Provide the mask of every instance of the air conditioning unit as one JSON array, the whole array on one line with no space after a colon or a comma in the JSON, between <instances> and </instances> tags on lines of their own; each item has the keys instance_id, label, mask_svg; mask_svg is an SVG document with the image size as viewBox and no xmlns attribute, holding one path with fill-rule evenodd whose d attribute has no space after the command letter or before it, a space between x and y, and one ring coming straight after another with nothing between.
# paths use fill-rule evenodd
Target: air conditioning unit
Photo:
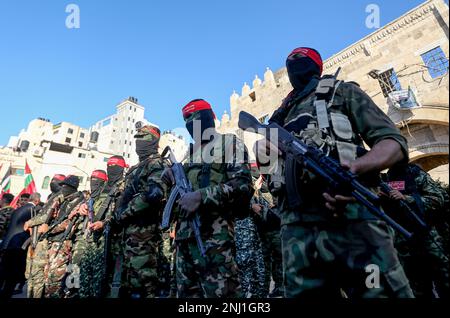
<instances>
[{"instance_id":1,"label":"air conditioning unit","mask_svg":"<svg viewBox=\"0 0 450 318\"><path fill-rule=\"evenodd\" d=\"M421 106L418 102L414 93L411 89L410 87L406 90L394 91L388 94L388 103L399 110L409 110L414 109L422 107Z\"/></svg>"},{"instance_id":2,"label":"air conditioning unit","mask_svg":"<svg viewBox=\"0 0 450 318\"><path fill-rule=\"evenodd\" d=\"M33 156L36 157L42 158L44 153L44 149L42 148L38 148L34 150L33 151Z\"/></svg>"}]
</instances>

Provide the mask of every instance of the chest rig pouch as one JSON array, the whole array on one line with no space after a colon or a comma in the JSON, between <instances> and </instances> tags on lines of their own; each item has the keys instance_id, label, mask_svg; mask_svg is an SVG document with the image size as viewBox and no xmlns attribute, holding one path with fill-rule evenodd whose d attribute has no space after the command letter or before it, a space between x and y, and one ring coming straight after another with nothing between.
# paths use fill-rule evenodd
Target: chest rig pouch
<instances>
[{"instance_id":1,"label":"chest rig pouch","mask_svg":"<svg viewBox=\"0 0 450 318\"><path fill-rule=\"evenodd\" d=\"M336 80L339 71L333 76L324 76L318 83L312 103L305 106L307 109L302 113L289 121L285 126L286 129L294 132L297 137L307 144L321 149L327 156L332 155L341 162L346 161L352 161L356 159L357 151L357 147L354 143L355 137L351 123L348 117L342 113L339 103L335 100L336 92L342 81ZM301 181L298 179L311 179L313 176L304 175L309 173L306 171L300 172L299 167L295 159L287 156L285 166L285 175L287 199L288 206L293 209L298 209L302 203L299 191ZM300 178L292 176L299 176L300 173L303 174Z\"/></svg>"},{"instance_id":2,"label":"chest rig pouch","mask_svg":"<svg viewBox=\"0 0 450 318\"><path fill-rule=\"evenodd\" d=\"M336 151L340 162L347 161L352 161L356 159L357 151L357 145L354 144L355 137L351 123L347 115L341 112L343 110L336 107L340 105L335 105L335 100L337 88L341 85L342 81L337 81L335 77L329 77L321 80L316 90L316 94L314 104L317 120L319 130L323 131L326 130L328 134L327 140L332 149Z\"/></svg>"}]
</instances>

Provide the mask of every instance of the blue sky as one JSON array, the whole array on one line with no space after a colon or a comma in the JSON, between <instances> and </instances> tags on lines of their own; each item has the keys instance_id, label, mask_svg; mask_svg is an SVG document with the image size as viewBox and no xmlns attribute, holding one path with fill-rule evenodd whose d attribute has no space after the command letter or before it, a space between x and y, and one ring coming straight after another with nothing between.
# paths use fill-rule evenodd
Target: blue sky
<instances>
[{"instance_id":1,"label":"blue sky","mask_svg":"<svg viewBox=\"0 0 450 318\"><path fill-rule=\"evenodd\" d=\"M267 66L275 71L283 66L287 54L295 47L302 45L316 47L325 59L373 31L365 26L366 14L365 9L368 4L376 3L380 8L382 26L421 3L420 0L397 1L381 0L311 1L289 0L228 0L218 1L206 0L174 1L151 0L73 0L69 1L55 0L36 1L0 0L0 108L1 112L0 145L6 144L10 135L15 135L33 119L39 117L49 118L53 122L68 121L87 128L98 120L113 113L117 103L129 96L135 96L146 108L146 117L164 130L183 126L180 108L193 98L204 98L210 101L219 117L229 106L229 98L233 90L240 91L244 81L251 83L256 73L261 79ZM64 8L71 3L78 4L81 15L81 29L66 29L65 22L67 15Z\"/></svg>"}]
</instances>

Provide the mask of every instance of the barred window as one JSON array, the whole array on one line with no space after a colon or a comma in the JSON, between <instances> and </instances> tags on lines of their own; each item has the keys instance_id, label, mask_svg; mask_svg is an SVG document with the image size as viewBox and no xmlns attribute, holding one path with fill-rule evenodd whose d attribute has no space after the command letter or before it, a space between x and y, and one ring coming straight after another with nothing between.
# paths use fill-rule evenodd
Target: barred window
<instances>
[{"instance_id":1,"label":"barred window","mask_svg":"<svg viewBox=\"0 0 450 318\"><path fill-rule=\"evenodd\" d=\"M398 91L402 89L396 73L392 67L391 69L379 74L378 79L381 88L384 96L388 97L390 93L394 91Z\"/></svg>"},{"instance_id":2,"label":"barred window","mask_svg":"<svg viewBox=\"0 0 450 318\"><path fill-rule=\"evenodd\" d=\"M449 66L449 61L446 57L441 47L437 47L421 55L422 59L426 66L430 75L433 79L444 75L448 72Z\"/></svg>"}]
</instances>

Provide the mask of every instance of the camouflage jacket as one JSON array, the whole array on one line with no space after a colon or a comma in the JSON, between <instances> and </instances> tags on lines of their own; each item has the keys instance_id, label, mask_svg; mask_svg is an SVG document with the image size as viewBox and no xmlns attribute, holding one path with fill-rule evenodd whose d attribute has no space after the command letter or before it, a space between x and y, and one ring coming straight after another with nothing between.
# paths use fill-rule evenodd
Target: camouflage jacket
<instances>
[{"instance_id":1,"label":"camouflage jacket","mask_svg":"<svg viewBox=\"0 0 450 318\"><path fill-rule=\"evenodd\" d=\"M69 235L74 229L72 228L68 229L68 225L72 222L76 222L75 217L73 220L69 220L68 217L72 211L82 203L84 199L84 195L80 192L77 192L65 198L59 207L58 213L56 217L51 220L49 230L45 235L49 241L57 242L61 242L70 238L70 235L66 236L65 237L66 231L69 231Z\"/></svg>"},{"instance_id":2,"label":"camouflage jacket","mask_svg":"<svg viewBox=\"0 0 450 318\"><path fill-rule=\"evenodd\" d=\"M364 147L364 142L370 147L385 139L392 139L398 142L406 159L408 158L408 149L406 140L394 124L372 100L368 95L355 84L342 82L336 89L332 105L328 106L328 113L330 121L330 130L334 136L348 140L348 144L357 146ZM322 195L329 186L304 169L298 175L300 187L299 194L302 201L302 206L299 211L283 207L282 224L287 224L300 221L309 222L328 221L336 218L325 207L325 203ZM306 97L289 105L289 110L281 123L285 128L299 136L308 144L317 144L318 138L327 138L322 130L318 129L318 121L314 102L316 98L315 90ZM374 217L363 207L357 203L348 204L343 214L343 218L348 220L363 219L370 219ZM330 155L336 156L337 143L332 143Z\"/></svg>"},{"instance_id":3,"label":"camouflage jacket","mask_svg":"<svg viewBox=\"0 0 450 318\"><path fill-rule=\"evenodd\" d=\"M167 185L161 180L161 176L164 171L165 167L164 161L159 154L155 154L137 166L132 168L126 178L126 182L117 217L119 223L126 224L134 224L138 223L143 225L147 225L159 223L162 212L162 205L156 209L147 202L146 195L151 187L158 186L163 193L164 201L167 195Z\"/></svg>"},{"instance_id":4,"label":"camouflage jacket","mask_svg":"<svg viewBox=\"0 0 450 318\"><path fill-rule=\"evenodd\" d=\"M46 203L36 216L28 221L30 227L31 227L39 226L43 224L48 220L52 218L50 217L49 219L49 213L53 212L51 211L55 202L59 202L58 203L59 206L64 201L64 197L62 193L58 193L51 196Z\"/></svg>"},{"instance_id":5,"label":"camouflage jacket","mask_svg":"<svg viewBox=\"0 0 450 318\"><path fill-rule=\"evenodd\" d=\"M199 191L201 195L201 204L198 212L201 225L201 234L204 239L212 239L216 241L233 240L234 232L234 218L245 206L248 215L248 208L253 191L251 175L247 151L244 144L234 135L218 135L213 141L193 150L184 166L186 175L192 184L194 191ZM176 240L184 240L195 236L189 224L189 220L178 209L175 213L175 219L177 223ZM201 188L201 181L205 173L209 173L209 185ZM208 165L209 169L204 168Z\"/></svg>"},{"instance_id":6,"label":"camouflage jacket","mask_svg":"<svg viewBox=\"0 0 450 318\"><path fill-rule=\"evenodd\" d=\"M124 191L125 187L125 178L115 183L112 188L109 188L105 185L104 189L98 198L94 202L93 208L94 210L94 222L98 221L102 221L106 223L110 223L115 216L115 212L118 207L118 203ZM105 207L107 209L102 216L100 214ZM107 201L110 196L111 198L107 207L103 206L108 203Z\"/></svg>"},{"instance_id":7,"label":"camouflage jacket","mask_svg":"<svg viewBox=\"0 0 450 318\"><path fill-rule=\"evenodd\" d=\"M5 235L8 228L11 217L12 214L14 210L15 209L10 206L7 206L7 207L0 209L0 241L4 235Z\"/></svg>"}]
</instances>

